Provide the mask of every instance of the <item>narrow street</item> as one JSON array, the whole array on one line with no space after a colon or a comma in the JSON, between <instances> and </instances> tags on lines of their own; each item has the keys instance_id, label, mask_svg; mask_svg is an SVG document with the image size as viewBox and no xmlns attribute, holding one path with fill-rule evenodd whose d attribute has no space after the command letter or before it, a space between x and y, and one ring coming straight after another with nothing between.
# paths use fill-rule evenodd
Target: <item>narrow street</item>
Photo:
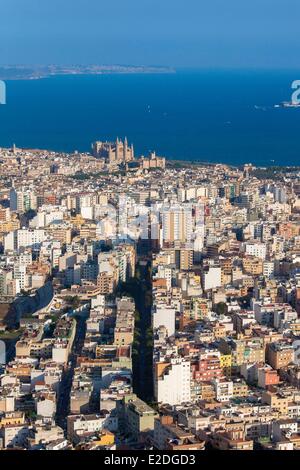
<instances>
[{"instance_id":1,"label":"narrow street","mask_svg":"<svg viewBox=\"0 0 300 470\"><path fill-rule=\"evenodd\" d=\"M139 353L137 358L138 378L137 395L143 400L147 402L152 400L153 392L152 353L152 343L150 344L151 339L148 335L149 329L151 326L151 309L152 287L149 269L149 261L147 264L139 267L140 271L140 288L137 300L137 306L140 316L140 320L138 326L140 332L139 343Z\"/></svg>"},{"instance_id":2,"label":"narrow street","mask_svg":"<svg viewBox=\"0 0 300 470\"><path fill-rule=\"evenodd\" d=\"M74 371L76 364L77 358L80 354L83 346L86 332L86 320L83 318L76 318L76 331L72 349L69 359L69 363L65 371L61 386L60 392L57 404L56 423L60 426L66 431L66 418L69 413L70 407L70 394L71 390Z\"/></svg>"}]
</instances>

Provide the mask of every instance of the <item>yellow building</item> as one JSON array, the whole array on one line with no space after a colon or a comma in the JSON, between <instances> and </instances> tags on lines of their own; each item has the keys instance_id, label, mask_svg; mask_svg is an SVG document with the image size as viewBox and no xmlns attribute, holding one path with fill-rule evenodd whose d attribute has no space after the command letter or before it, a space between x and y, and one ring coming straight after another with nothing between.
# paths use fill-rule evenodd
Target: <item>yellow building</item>
<instances>
[{"instance_id":1,"label":"yellow building","mask_svg":"<svg viewBox=\"0 0 300 470\"><path fill-rule=\"evenodd\" d=\"M262 259L254 257L248 257L248 256L243 259L243 268L244 272L253 275L259 275L263 273L263 263Z\"/></svg>"},{"instance_id":2,"label":"yellow building","mask_svg":"<svg viewBox=\"0 0 300 470\"><path fill-rule=\"evenodd\" d=\"M233 396L236 397L247 397L249 393L248 387L245 381L240 380L236 382L233 382Z\"/></svg>"},{"instance_id":3,"label":"yellow building","mask_svg":"<svg viewBox=\"0 0 300 470\"><path fill-rule=\"evenodd\" d=\"M4 427L10 425L10 426L13 425L24 424L25 422L25 414L22 412L6 412L5 415L0 418L0 427Z\"/></svg>"},{"instance_id":4,"label":"yellow building","mask_svg":"<svg viewBox=\"0 0 300 470\"><path fill-rule=\"evenodd\" d=\"M230 376L231 374L232 357L231 354L221 354L220 357L220 366L226 376Z\"/></svg>"},{"instance_id":5,"label":"yellow building","mask_svg":"<svg viewBox=\"0 0 300 470\"><path fill-rule=\"evenodd\" d=\"M262 402L267 404L271 406L271 408L277 411L282 415L287 415L288 413L288 405L291 400L292 402L292 397L286 397L279 393L267 391L265 391L262 396Z\"/></svg>"},{"instance_id":6,"label":"yellow building","mask_svg":"<svg viewBox=\"0 0 300 470\"><path fill-rule=\"evenodd\" d=\"M114 444L115 442L115 438L114 434L107 430L103 430L100 434L99 432L99 437L97 440L93 441L94 444L100 446L110 446Z\"/></svg>"}]
</instances>

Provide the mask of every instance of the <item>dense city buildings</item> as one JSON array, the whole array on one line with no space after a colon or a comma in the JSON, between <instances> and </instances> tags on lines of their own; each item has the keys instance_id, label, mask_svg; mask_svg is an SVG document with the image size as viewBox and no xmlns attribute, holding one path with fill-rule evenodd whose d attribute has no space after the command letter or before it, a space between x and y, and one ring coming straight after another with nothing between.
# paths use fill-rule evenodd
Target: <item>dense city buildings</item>
<instances>
[{"instance_id":1,"label":"dense city buildings","mask_svg":"<svg viewBox=\"0 0 300 470\"><path fill-rule=\"evenodd\" d=\"M126 139L113 142L94 142L91 153L70 154L30 149L0 149L0 338L1 342L0 361L0 448L34 450L166 450L177 451L218 449L225 450L291 450L300 448L300 168L263 169L248 165L237 167L220 164L201 164L167 161L154 153L137 158Z\"/></svg>"}]
</instances>

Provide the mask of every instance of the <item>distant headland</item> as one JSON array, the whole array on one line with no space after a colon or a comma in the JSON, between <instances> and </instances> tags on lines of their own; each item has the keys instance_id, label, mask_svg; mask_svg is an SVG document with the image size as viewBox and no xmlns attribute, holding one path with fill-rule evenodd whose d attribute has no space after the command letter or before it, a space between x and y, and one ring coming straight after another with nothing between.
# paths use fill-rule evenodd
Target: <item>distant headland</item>
<instances>
[{"instance_id":1,"label":"distant headland","mask_svg":"<svg viewBox=\"0 0 300 470\"><path fill-rule=\"evenodd\" d=\"M23 80L47 78L52 76L73 75L92 75L115 74L146 74L175 73L175 69L170 67L156 66L151 66L117 65L0 65L0 79L5 80Z\"/></svg>"}]
</instances>

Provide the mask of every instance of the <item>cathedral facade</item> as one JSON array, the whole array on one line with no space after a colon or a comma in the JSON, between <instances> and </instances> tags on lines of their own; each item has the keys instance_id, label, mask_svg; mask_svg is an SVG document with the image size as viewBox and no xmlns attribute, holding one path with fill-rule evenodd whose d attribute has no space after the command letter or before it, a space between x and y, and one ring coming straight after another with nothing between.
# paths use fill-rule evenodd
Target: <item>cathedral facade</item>
<instances>
[{"instance_id":1,"label":"cathedral facade","mask_svg":"<svg viewBox=\"0 0 300 470\"><path fill-rule=\"evenodd\" d=\"M134 150L133 145L128 146L127 137L123 141L117 138L115 142L107 142L98 141L93 143L92 146L93 155L97 158L103 158L107 164L120 164L129 162L134 160Z\"/></svg>"}]
</instances>

